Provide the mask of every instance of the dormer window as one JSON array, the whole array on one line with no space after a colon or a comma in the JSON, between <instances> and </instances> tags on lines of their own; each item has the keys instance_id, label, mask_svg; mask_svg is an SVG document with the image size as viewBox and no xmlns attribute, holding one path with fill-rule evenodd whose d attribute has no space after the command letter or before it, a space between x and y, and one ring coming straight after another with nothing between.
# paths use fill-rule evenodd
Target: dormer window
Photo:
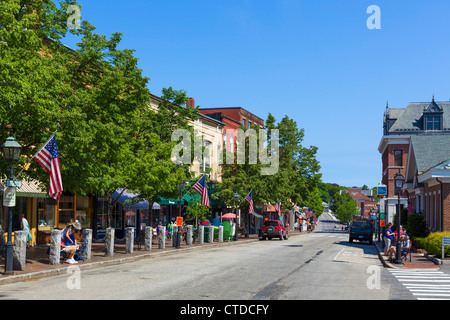
<instances>
[{"instance_id":1,"label":"dormer window","mask_svg":"<svg viewBox=\"0 0 450 320\"><path fill-rule=\"evenodd\" d=\"M438 131L442 130L442 120L443 110L435 101L433 96L433 99L431 103L423 112L423 129L426 131Z\"/></svg>"},{"instance_id":2,"label":"dormer window","mask_svg":"<svg viewBox=\"0 0 450 320\"><path fill-rule=\"evenodd\" d=\"M440 122L441 116L426 115L428 116L424 116L425 128L425 130L441 130L441 120Z\"/></svg>"}]
</instances>

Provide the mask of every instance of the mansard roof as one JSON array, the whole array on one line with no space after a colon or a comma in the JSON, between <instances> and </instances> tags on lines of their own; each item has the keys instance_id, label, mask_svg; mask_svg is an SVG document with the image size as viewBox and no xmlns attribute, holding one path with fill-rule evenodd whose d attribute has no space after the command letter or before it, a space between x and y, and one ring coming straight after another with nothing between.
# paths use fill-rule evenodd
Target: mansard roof
<instances>
[{"instance_id":1,"label":"mansard roof","mask_svg":"<svg viewBox=\"0 0 450 320\"><path fill-rule=\"evenodd\" d=\"M423 132L423 113L437 113L442 116L442 131L446 133L450 133L450 102L435 102L433 98L433 102L421 102L409 103L405 109L399 109L387 108L386 112L385 121L390 121L394 123L388 127L387 134L411 134Z\"/></svg>"}]
</instances>

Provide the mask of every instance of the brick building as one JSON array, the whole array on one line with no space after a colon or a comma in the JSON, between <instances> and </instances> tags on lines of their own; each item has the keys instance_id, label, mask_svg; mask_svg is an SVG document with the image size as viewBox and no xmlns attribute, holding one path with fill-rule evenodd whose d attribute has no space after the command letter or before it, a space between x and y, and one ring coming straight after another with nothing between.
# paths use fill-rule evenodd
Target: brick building
<instances>
[{"instance_id":1,"label":"brick building","mask_svg":"<svg viewBox=\"0 0 450 320\"><path fill-rule=\"evenodd\" d=\"M386 107L383 126L383 136L379 145L378 149L382 156L382 183L387 186L386 206L385 210L387 221L392 223L399 197L395 194L394 183L394 176L399 172L405 177L405 181L400 199L401 207L408 207L410 213L419 212L425 215L428 231L450 231L450 102L436 102L433 97L432 102L420 103L410 103L404 108L392 108Z\"/></svg>"},{"instance_id":2,"label":"brick building","mask_svg":"<svg viewBox=\"0 0 450 320\"><path fill-rule=\"evenodd\" d=\"M252 113L241 107L224 107L222 108L202 108L199 110L201 114L205 115L211 118L213 118L225 124L223 135L224 146L229 150L235 146L237 135L236 131L242 125L247 128L249 128L253 125L257 125L261 128L264 128L264 120L260 118Z\"/></svg>"}]
</instances>

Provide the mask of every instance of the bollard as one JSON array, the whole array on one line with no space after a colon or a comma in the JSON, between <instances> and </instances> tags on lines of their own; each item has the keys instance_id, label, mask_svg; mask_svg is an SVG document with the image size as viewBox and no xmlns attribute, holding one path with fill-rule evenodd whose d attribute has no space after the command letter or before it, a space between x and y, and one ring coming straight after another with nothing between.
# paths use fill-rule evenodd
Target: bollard
<instances>
[{"instance_id":1,"label":"bollard","mask_svg":"<svg viewBox=\"0 0 450 320\"><path fill-rule=\"evenodd\" d=\"M177 240L178 230L178 226L173 226L172 229L173 227L172 238L172 246L175 247L177 246Z\"/></svg>"},{"instance_id":2,"label":"bollard","mask_svg":"<svg viewBox=\"0 0 450 320\"><path fill-rule=\"evenodd\" d=\"M133 227L127 227L126 230L126 253L133 253L134 247L134 232L135 228Z\"/></svg>"},{"instance_id":3,"label":"bollard","mask_svg":"<svg viewBox=\"0 0 450 320\"><path fill-rule=\"evenodd\" d=\"M55 265L61 264L60 263L61 242L61 230L55 229L54 228L51 232L50 243L50 247L49 258L50 264Z\"/></svg>"},{"instance_id":4,"label":"bollard","mask_svg":"<svg viewBox=\"0 0 450 320\"><path fill-rule=\"evenodd\" d=\"M85 244L84 250L81 254L82 258L85 260L91 260L92 240L93 229L83 229L82 232L82 241L87 244Z\"/></svg>"},{"instance_id":5,"label":"bollard","mask_svg":"<svg viewBox=\"0 0 450 320\"><path fill-rule=\"evenodd\" d=\"M108 257L112 257L114 254L114 243L115 229L113 228L106 228L105 241L105 256Z\"/></svg>"},{"instance_id":6,"label":"bollard","mask_svg":"<svg viewBox=\"0 0 450 320\"><path fill-rule=\"evenodd\" d=\"M159 249L165 249L165 228L166 227L162 226L159 228L158 235L158 243Z\"/></svg>"},{"instance_id":7,"label":"bollard","mask_svg":"<svg viewBox=\"0 0 450 320\"><path fill-rule=\"evenodd\" d=\"M27 242L26 238L27 234L26 231L15 231L14 236L13 258L13 270L19 270L21 271L25 269L26 257L26 248Z\"/></svg>"},{"instance_id":8,"label":"bollard","mask_svg":"<svg viewBox=\"0 0 450 320\"><path fill-rule=\"evenodd\" d=\"M219 242L223 242L223 225L220 225L219 227L218 240Z\"/></svg>"},{"instance_id":9,"label":"bollard","mask_svg":"<svg viewBox=\"0 0 450 320\"><path fill-rule=\"evenodd\" d=\"M193 241L193 226L191 225L186 225L186 243L187 245L191 245Z\"/></svg>"},{"instance_id":10,"label":"bollard","mask_svg":"<svg viewBox=\"0 0 450 320\"><path fill-rule=\"evenodd\" d=\"M208 241L209 243L213 243L214 241L214 228L215 230L214 226L209 226Z\"/></svg>"},{"instance_id":11,"label":"bollard","mask_svg":"<svg viewBox=\"0 0 450 320\"><path fill-rule=\"evenodd\" d=\"M202 225L199 226L198 236L199 244L203 244L204 242L204 226Z\"/></svg>"},{"instance_id":12,"label":"bollard","mask_svg":"<svg viewBox=\"0 0 450 320\"><path fill-rule=\"evenodd\" d=\"M153 227L149 226L146 226L145 229L145 237L144 250L149 251L152 249L152 241Z\"/></svg>"}]
</instances>

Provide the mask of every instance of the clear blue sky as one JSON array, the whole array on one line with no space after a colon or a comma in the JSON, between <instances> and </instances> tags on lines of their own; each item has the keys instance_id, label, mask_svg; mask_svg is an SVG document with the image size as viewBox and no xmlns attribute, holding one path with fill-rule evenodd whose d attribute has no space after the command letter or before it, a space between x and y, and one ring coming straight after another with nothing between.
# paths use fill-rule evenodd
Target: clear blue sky
<instances>
[{"instance_id":1,"label":"clear blue sky","mask_svg":"<svg viewBox=\"0 0 450 320\"><path fill-rule=\"evenodd\" d=\"M450 97L450 42L449 1L335 0L212 0L169 0L127 0L80 0L82 18L97 27L96 33L108 36L117 31L123 33L122 48L134 49L144 75L151 79L149 89L153 94L160 95L163 87L186 90L200 107L240 106L265 119L270 111L278 121L286 115L296 120L299 126L306 129L305 146L314 145L319 148L318 157L322 167L323 181L349 186L376 186L381 179L381 156L377 149L382 136L382 122L387 100L391 107L405 107L409 102L430 101L434 93L437 101L447 101ZM371 15L366 12L369 5L378 5L381 11L381 30L369 30L365 23ZM73 39L66 39L64 43L74 48Z\"/></svg>"}]
</instances>

